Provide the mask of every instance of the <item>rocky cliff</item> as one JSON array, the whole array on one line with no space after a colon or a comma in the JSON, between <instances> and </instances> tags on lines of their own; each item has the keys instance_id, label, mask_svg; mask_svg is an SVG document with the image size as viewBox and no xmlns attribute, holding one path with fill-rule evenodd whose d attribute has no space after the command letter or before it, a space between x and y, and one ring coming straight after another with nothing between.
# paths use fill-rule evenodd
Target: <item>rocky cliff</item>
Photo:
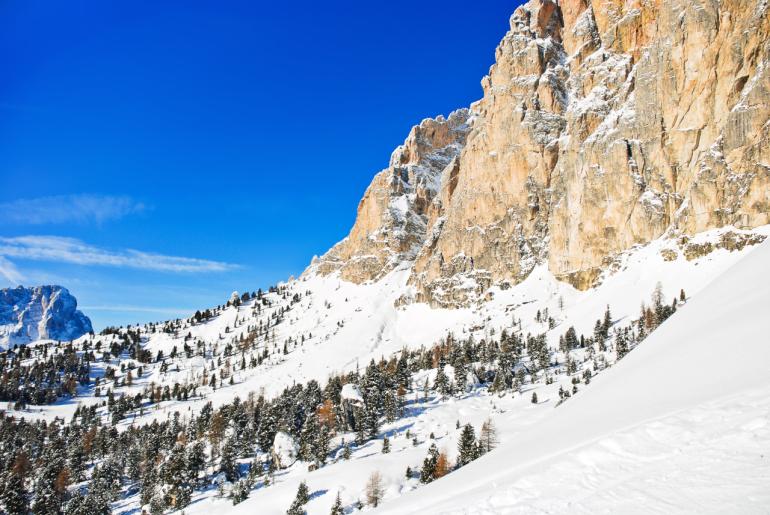
<instances>
[{"instance_id":1,"label":"rocky cliff","mask_svg":"<svg viewBox=\"0 0 770 515\"><path fill-rule=\"evenodd\" d=\"M411 267L411 291L402 299L453 307L479 298L490 285L520 282L538 263L547 261L552 273L579 288L589 288L619 253L669 232L689 234L726 225L748 228L770 223L770 10L767 0L531 0L514 11L509 30L496 50L496 61L482 82L483 98L468 110L419 124L394 153L389 168L377 175L359 205L358 218L350 235L312 267L324 274L339 270L344 279L357 282L376 279L399 264Z\"/></svg>"},{"instance_id":2,"label":"rocky cliff","mask_svg":"<svg viewBox=\"0 0 770 515\"><path fill-rule=\"evenodd\" d=\"M29 288L20 287L0 289L0 347L6 348L15 344L24 344L40 339L72 340L92 331L90 319L77 309L77 302L67 289L60 286L41 286Z\"/></svg>"}]
</instances>

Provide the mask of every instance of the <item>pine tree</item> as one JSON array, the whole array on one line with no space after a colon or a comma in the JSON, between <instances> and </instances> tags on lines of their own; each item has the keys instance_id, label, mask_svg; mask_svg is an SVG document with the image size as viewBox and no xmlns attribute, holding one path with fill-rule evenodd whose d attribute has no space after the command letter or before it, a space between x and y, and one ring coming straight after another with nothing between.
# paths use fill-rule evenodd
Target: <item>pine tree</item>
<instances>
[{"instance_id":1,"label":"pine tree","mask_svg":"<svg viewBox=\"0 0 770 515\"><path fill-rule=\"evenodd\" d=\"M388 438L384 436L383 440L382 449L382 453L387 455L390 451L390 442Z\"/></svg>"},{"instance_id":2,"label":"pine tree","mask_svg":"<svg viewBox=\"0 0 770 515\"><path fill-rule=\"evenodd\" d=\"M434 442L432 443L424 460L420 476L420 481L423 483L429 483L436 479L435 475L436 473L436 467L439 457L439 452Z\"/></svg>"},{"instance_id":3,"label":"pine tree","mask_svg":"<svg viewBox=\"0 0 770 515\"><path fill-rule=\"evenodd\" d=\"M63 439L57 436L51 438L49 445L43 454L42 465L38 471L35 483L35 500L32 508L34 513L47 514L60 513L67 499L67 487L69 483L69 473L65 465L64 457L66 453Z\"/></svg>"},{"instance_id":4,"label":"pine tree","mask_svg":"<svg viewBox=\"0 0 770 515\"><path fill-rule=\"evenodd\" d=\"M467 383L467 370L465 362L461 357L456 363L454 369L454 378L456 390L458 394L462 394L466 391Z\"/></svg>"},{"instance_id":5,"label":"pine tree","mask_svg":"<svg viewBox=\"0 0 770 515\"><path fill-rule=\"evenodd\" d=\"M450 387L449 380L447 376L444 371L444 367L443 362L440 362L437 371L436 377L434 383L434 389L442 395L447 395L452 392L450 392Z\"/></svg>"},{"instance_id":6,"label":"pine tree","mask_svg":"<svg viewBox=\"0 0 770 515\"><path fill-rule=\"evenodd\" d=\"M603 326L603 330L604 338L606 339L609 333L609 330L612 324L612 321L610 309L609 305L607 305L604 317Z\"/></svg>"},{"instance_id":7,"label":"pine tree","mask_svg":"<svg viewBox=\"0 0 770 515\"><path fill-rule=\"evenodd\" d=\"M628 346L628 342L625 333L622 331L617 331L615 336L617 357L618 360L624 357L629 351Z\"/></svg>"},{"instance_id":8,"label":"pine tree","mask_svg":"<svg viewBox=\"0 0 770 515\"><path fill-rule=\"evenodd\" d=\"M22 475L11 471L3 478L3 487L0 496L0 501L5 509L5 512L11 514L19 514L24 515L29 513L29 501L27 493L24 486L24 479Z\"/></svg>"},{"instance_id":9,"label":"pine tree","mask_svg":"<svg viewBox=\"0 0 770 515\"><path fill-rule=\"evenodd\" d=\"M229 438L225 443L222 449L219 471L224 473L227 481L232 482L236 481L240 475L239 467L236 458L235 449L233 441L233 438Z\"/></svg>"},{"instance_id":10,"label":"pine tree","mask_svg":"<svg viewBox=\"0 0 770 515\"><path fill-rule=\"evenodd\" d=\"M344 511L339 491L338 490L335 501L331 509L330 514L331 515L344 515Z\"/></svg>"},{"instance_id":11,"label":"pine tree","mask_svg":"<svg viewBox=\"0 0 770 515\"><path fill-rule=\"evenodd\" d=\"M230 498L234 506L246 500L249 494L250 488L247 480L239 480L233 487L230 493Z\"/></svg>"},{"instance_id":12,"label":"pine tree","mask_svg":"<svg viewBox=\"0 0 770 515\"><path fill-rule=\"evenodd\" d=\"M303 515L306 513L304 507L309 500L309 492L306 482L302 481L299 486L295 499L287 512L287 515Z\"/></svg>"},{"instance_id":13,"label":"pine tree","mask_svg":"<svg viewBox=\"0 0 770 515\"><path fill-rule=\"evenodd\" d=\"M343 459L348 460L351 458L351 454L352 454L351 450L350 445L346 443L343 448L342 457Z\"/></svg>"},{"instance_id":14,"label":"pine tree","mask_svg":"<svg viewBox=\"0 0 770 515\"><path fill-rule=\"evenodd\" d=\"M533 392L531 399L531 401L533 404L537 404L538 402L538 398L536 392Z\"/></svg>"},{"instance_id":15,"label":"pine tree","mask_svg":"<svg viewBox=\"0 0 770 515\"><path fill-rule=\"evenodd\" d=\"M462 467L477 458L476 451L477 451L476 444L475 432L473 428L470 424L466 424L462 430L458 444L458 451L457 468Z\"/></svg>"}]
</instances>

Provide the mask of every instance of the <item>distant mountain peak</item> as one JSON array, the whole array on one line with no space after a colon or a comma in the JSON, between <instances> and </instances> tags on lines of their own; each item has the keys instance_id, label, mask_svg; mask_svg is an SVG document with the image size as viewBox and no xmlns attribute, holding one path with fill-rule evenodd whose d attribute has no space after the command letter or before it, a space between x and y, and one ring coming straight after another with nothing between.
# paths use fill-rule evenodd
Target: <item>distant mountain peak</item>
<instances>
[{"instance_id":1,"label":"distant mountain peak","mask_svg":"<svg viewBox=\"0 0 770 515\"><path fill-rule=\"evenodd\" d=\"M0 289L0 346L9 347L15 344L24 344L41 339L71 340L93 331L90 319L77 308L77 300L66 288L56 285L43 285L32 287L20 287Z\"/></svg>"}]
</instances>

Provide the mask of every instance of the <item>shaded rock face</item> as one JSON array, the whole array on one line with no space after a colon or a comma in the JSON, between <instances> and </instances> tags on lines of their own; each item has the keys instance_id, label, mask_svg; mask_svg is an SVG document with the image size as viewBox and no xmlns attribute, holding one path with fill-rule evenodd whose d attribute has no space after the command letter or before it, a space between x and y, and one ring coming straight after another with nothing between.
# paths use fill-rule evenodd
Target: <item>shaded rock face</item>
<instances>
[{"instance_id":1,"label":"shaded rock face","mask_svg":"<svg viewBox=\"0 0 770 515\"><path fill-rule=\"evenodd\" d=\"M356 222L348 237L335 246L314 264L320 273L326 274L339 270L343 279L358 283L378 279L402 263L412 261L424 242L432 203L440 187L441 172L456 159L463 147L468 130L469 110L463 109L452 113L446 118L426 119L412 129L404 143L393 152L388 168L377 174L359 204Z\"/></svg>"},{"instance_id":2,"label":"shaded rock face","mask_svg":"<svg viewBox=\"0 0 770 515\"><path fill-rule=\"evenodd\" d=\"M390 167L376 177L359 206L359 216L350 236L315 264L322 273L341 270L343 279L359 282L374 279L400 265L411 266L411 290L402 300L451 307L477 300L490 285L521 282L538 263L547 262L552 273L582 289L588 288L619 253L672 231L688 234L727 225L749 228L770 223L770 9L767 0L563 0L533 0L515 10L488 76L482 80L483 98L451 121L440 119L423 122L394 154ZM392 207L403 191L409 200L396 217Z\"/></svg>"},{"instance_id":3,"label":"shaded rock face","mask_svg":"<svg viewBox=\"0 0 770 515\"><path fill-rule=\"evenodd\" d=\"M90 319L77 309L77 302L67 289L60 286L41 286L28 288L20 287L0 289L0 346L9 347L15 344L25 344L40 339L72 340L92 331Z\"/></svg>"}]
</instances>

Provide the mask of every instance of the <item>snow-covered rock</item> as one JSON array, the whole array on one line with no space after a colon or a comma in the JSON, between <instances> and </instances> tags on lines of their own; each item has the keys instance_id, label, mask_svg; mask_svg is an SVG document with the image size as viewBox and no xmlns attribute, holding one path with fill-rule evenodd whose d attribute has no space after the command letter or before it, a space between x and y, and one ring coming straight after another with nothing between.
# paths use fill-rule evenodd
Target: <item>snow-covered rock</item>
<instances>
[{"instance_id":1,"label":"snow-covered rock","mask_svg":"<svg viewBox=\"0 0 770 515\"><path fill-rule=\"evenodd\" d=\"M0 289L0 347L7 347L17 344L24 344L41 339L70 340L75 339L93 330L90 319L77 309L77 301L66 288L54 285L47 285L29 288L23 287Z\"/></svg>"},{"instance_id":2,"label":"snow-covered rock","mask_svg":"<svg viewBox=\"0 0 770 515\"><path fill-rule=\"evenodd\" d=\"M363 403L363 397L361 392L358 386L351 383L349 383L344 385L340 394L342 399L354 403Z\"/></svg>"},{"instance_id":3,"label":"snow-covered rock","mask_svg":"<svg viewBox=\"0 0 770 515\"><path fill-rule=\"evenodd\" d=\"M292 465L297 461L299 452L299 445L292 436L285 432L279 431L276 435L274 439L272 454L276 464L279 469L286 468Z\"/></svg>"}]
</instances>

